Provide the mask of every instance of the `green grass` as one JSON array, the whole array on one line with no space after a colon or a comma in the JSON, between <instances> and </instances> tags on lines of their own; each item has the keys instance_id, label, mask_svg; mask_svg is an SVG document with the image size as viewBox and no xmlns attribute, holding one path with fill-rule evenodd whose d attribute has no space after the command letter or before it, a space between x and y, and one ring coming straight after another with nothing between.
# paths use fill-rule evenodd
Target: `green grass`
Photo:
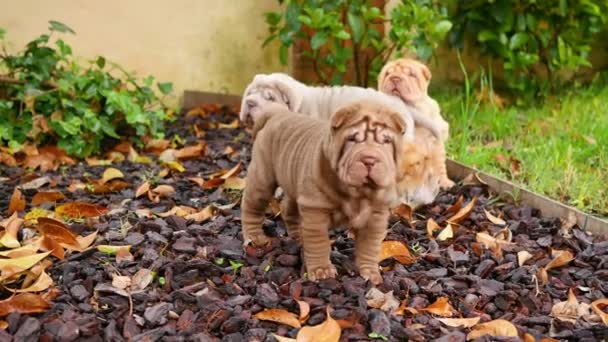
<instances>
[{"instance_id":1,"label":"green grass","mask_svg":"<svg viewBox=\"0 0 608 342\"><path fill-rule=\"evenodd\" d=\"M608 217L608 87L597 85L591 87L573 89L558 97L548 99L543 105L520 107L513 106L500 109L489 103L480 105L474 96L469 96L473 91L450 89L438 89L430 93L441 105L443 117L450 122L450 137L447 144L448 157L498 177L510 180L528 189L593 214ZM509 169L509 156L521 162L519 173L513 174ZM502 167L497 153L506 157L507 163Z\"/></svg>"}]
</instances>

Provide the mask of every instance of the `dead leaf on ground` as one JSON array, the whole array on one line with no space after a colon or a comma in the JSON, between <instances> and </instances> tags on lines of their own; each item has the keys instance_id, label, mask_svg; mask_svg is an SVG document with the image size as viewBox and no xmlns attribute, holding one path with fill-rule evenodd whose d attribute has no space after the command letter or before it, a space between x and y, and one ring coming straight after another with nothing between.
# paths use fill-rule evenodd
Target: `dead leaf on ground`
<instances>
[{"instance_id":1,"label":"dead leaf on ground","mask_svg":"<svg viewBox=\"0 0 608 342\"><path fill-rule=\"evenodd\" d=\"M24 225L27 227L32 227L38 224L38 219L42 217L46 217L55 219L59 219L59 216L53 211L41 208L34 208L24 216Z\"/></svg>"},{"instance_id":2,"label":"dead leaf on ground","mask_svg":"<svg viewBox=\"0 0 608 342\"><path fill-rule=\"evenodd\" d=\"M26 190L34 190L39 188L51 182L51 178L47 176L43 176L22 184L20 186L21 189Z\"/></svg>"},{"instance_id":3,"label":"dead leaf on ground","mask_svg":"<svg viewBox=\"0 0 608 342\"><path fill-rule=\"evenodd\" d=\"M170 144L170 141L165 139L152 139L148 141L147 140L145 147L145 151L153 153L158 154L169 148Z\"/></svg>"},{"instance_id":4,"label":"dead leaf on ground","mask_svg":"<svg viewBox=\"0 0 608 342\"><path fill-rule=\"evenodd\" d=\"M242 165L242 164L240 161L239 163L231 169L222 174L219 175L220 178L225 180L226 179L236 175L240 172ZM216 177L212 177L210 178L214 178Z\"/></svg>"},{"instance_id":5,"label":"dead leaf on ground","mask_svg":"<svg viewBox=\"0 0 608 342\"><path fill-rule=\"evenodd\" d=\"M497 225L502 226L506 225L506 222L502 219L491 214L491 213L484 209L484 212L489 221Z\"/></svg>"},{"instance_id":6,"label":"dead leaf on ground","mask_svg":"<svg viewBox=\"0 0 608 342\"><path fill-rule=\"evenodd\" d=\"M448 222L448 225L438 234L437 239L437 240L441 241L445 241L446 240L454 237L454 233L453 228Z\"/></svg>"},{"instance_id":7,"label":"dead leaf on ground","mask_svg":"<svg viewBox=\"0 0 608 342\"><path fill-rule=\"evenodd\" d=\"M0 251L0 256L10 258L16 258L31 255L36 253L40 248L42 242L42 238L40 237L25 245L17 248L7 249L9 250Z\"/></svg>"},{"instance_id":8,"label":"dead leaf on ground","mask_svg":"<svg viewBox=\"0 0 608 342\"><path fill-rule=\"evenodd\" d=\"M574 256L571 251L565 250L553 250L552 253L553 259L544 267L539 270L539 274L538 276L542 284L546 284L548 281L548 271L552 269L564 266L574 260Z\"/></svg>"},{"instance_id":9,"label":"dead leaf on ground","mask_svg":"<svg viewBox=\"0 0 608 342\"><path fill-rule=\"evenodd\" d=\"M135 198L137 198L147 193L150 189L150 185L149 181L146 181L140 185L136 191L135 196Z\"/></svg>"},{"instance_id":10,"label":"dead leaf on ground","mask_svg":"<svg viewBox=\"0 0 608 342\"><path fill-rule=\"evenodd\" d=\"M299 319L297 315L288 311L284 309L266 309L255 314L254 316L256 319L276 322L282 324L288 325L295 328L300 328L301 324Z\"/></svg>"},{"instance_id":11,"label":"dead leaf on ground","mask_svg":"<svg viewBox=\"0 0 608 342\"><path fill-rule=\"evenodd\" d=\"M196 145L183 147L175 152L175 157L181 160L185 160L197 158L204 156L206 149L206 144L203 142L198 142Z\"/></svg>"},{"instance_id":12,"label":"dead leaf on ground","mask_svg":"<svg viewBox=\"0 0 608 342\"><path fill-rule=\"evenodd\" d=\"M45 253L34 254L30 255L11 259L0 259L0 270L6 269L10 269L22 271L30 268L50 254L50 251Z\"/></svg>"},{"instance_id":13,"label":"dead leaf on ground","mask_svg":"<svg viewBox=\"0 0 608 342\"><path fill-rule=\"evenodd\" d=\"M63 247L57 242L51 238L47 236L43 236L41 247L42 250L50 252L52 256L53 256L61 260L63 260L65 256L65 252Z\"/></svg>"},{"instance_id":14,"label":"dead leaf on ground","mask_svg":"<svg viewBox=\"0 0 608 342\"><path fill-rule=\"evenodd\" d=\"M10 199L8 210L8 215L12 215L13 213L18 212L25 210L26 204L25 198L24 197L21 191L16 186L15 188L12 195Z\"/></svg>"},{"instance_id":15,"label":"dead leaf on ground","mask_svg":"<svg viewBox=\"0 0 608 342\"><path fill-rule=\"evenodd\" d=\"M417 310L424 311L440 316L446 317L450 317L457 311L450 305L447 297L440 297L432 304L424 308Z\"/></svg>"},{"instance_id":16,"label":"dead leaf on ground","mask_svg":"<svg viewBox=\"0 0 608 342\"><path fill-rule=\"evenodd\" d=\"M399 206L393 209L393 213L399 217L407 222L412 222L413 218L413 212L412 208L408 205L402 202Z\"/></svg>"},{"instance_id":17,"label":"dead leaf on ground","mask_svg":"<svg viewBox=\"0 0 608 342\"><path fill-rule=\"evenodd\" d=\"M461 195L460 195L455 203L450 206L446 211L448 213L452 214L452 215L457 213L462 207L462 205L464 201L464 197Z\"/></svg>"},{"instance_id":18,"label":"dead leaf on ground","mask_svg":"<svg viewBox=\"0 0 608 342\"><path fill-rule=\"evenodd\" d=\"M230 190L242 190L245 188L246 184L246 180L242 178L233 176L226 179L225 180L222 187L225 189Z\"/></svg>"},{"instance_id":19,"label":"dead leaf on ground","mask_svg":"<svg viewBox=\"0 0 608 342\"><path fill-rule=\"evenodd\" d=\"M117 263L126 262L130 262L134 261L134 257L130 252L130 248L124 247L123 248L119 248L116 252L116 261Z\"/></svg>"},{"instance_id":20,"label":"dead leaf on ground","mask_svg":"<svg viewBox=\"0 0 608 342\"><path fill-rule=\"evenodd\" d=\"M526 261L532 258L533 256L532 254L526 251L521 251L517 253L517 255L518 263L520 267L524 265Z\"/></svg>"},{"instance_id":21,"label":"dead leaf on ground","mask_svg":"<svg viewBox=\"0 0 608 342\"><path fill-rule=\"evenodd\" d=\"M21 289L13 289L7 288L9 291L17 293L26 292L40 292L46 290L53 285L53 281L49 275L43 270L42 272L35 282L29 286Z\"/></svg>"},{"instance_id":22,"label":"dead leaf on ground","mask_svg":"<svg viewBox=\"0 0 608 342\"><path fill-rule=\"evenodd\" d=\"M74 165L75 161L71 158L61 149L55 146L46 146L37 149L37 154L27 155L22 166L28 168L35 169L39 168L43 172L51 170L55 170L61 165Z\"/></svg>"},{"instance_id":23,"label":"dead leaf on ground","mask_svg":"<svg viewBox=\"0 0 608 342\"><path fill-rule=\"evenodd\" d=\"M151 270L146 268L141 268L132 276L131 281L132 286L133 290L144 290L153 280L153 276Z\"/></svg>"},{"instance_id":24,"label":"dead leaf on ground","mask_svg":"<svg viewBox=\"0 0 608 342\"><path fill-rule=\"evenodd\" d=\"M125 181L121 179L114 179L106 183L101 183L101 181L95 181L91 183L90 187L85 187L86 190L92 193L97 194L106 194L123 190L129 188L130 184Z\"/></svg>"},{"instance_id":25,"label":"dead leaf on ground","mask_svg":"<svg viewBox=\"0 0 608 342\"><path fill-rule=\"evenodd\" d=\"M18 217L15 211L10 217L0 222L0 226L4 227L5 231L0 239L0 245L9 248L17 248L21 246L20 242L18 240L18 233L24 220Z\"/></svg>"},{"instance_id":26,"label":"dead leaf on ground","mask_svg":"<svg viewBox=\"0 0 608 342\"><path fill-rule=\"evenodd\" d=\"M0 301L0 317L4 317L11 313L19 313L23 314L40 313L46 311L50 306L49 302L39 295L31 293L21 293L7 299Z\"/></svg>"},{"instance_id":27,"label":"dead leaf on ground","mask_svg":"<svg viewBox=\"0 0 608 342\"><path fill-rule=\"evenodd\" d=\"M158 185L158 186L151 190L150 191L155 194L164 197L168 197L172 195L176 192L173 186L167 185Z\"/></svg>"},{"instance_id":28,"label":"dead leaf on ground","mask_svg":"<svg viewBox=\"0 0 608 342\"><path fill-rule=\"evenodd\" d=\"M64 199L65 199L65 195L61 192L57 191L50 191L46 192L39 192L34 195L32 199L31 204L33 206L38 206L44 203L55 203Z\"/></svg>"},{"instance_id":29,"label":"dead leaf on ground","mask_svg":"<svg viewBox=\"0 0 608 342\"><path fill-rule=\"evenodd\" d=\"M201 177L189 177L187 179L195 183L201 187L203 187L205 183L205 180Z\"/></svg>"},{"instance_id":30,"label":"dead leaf on ground","mask_svg":"<svg viewBox=\"0 0 608 342\"><path fill-rule=\"evenodd\" d=\"M297 335L296 340L298 342L314 342L337 342L340 340L341 332L341 328L337 321L332 318L330 314L330 308L328 305L326 312L327 312L327 316L326 320L322 323L318 325L314 326L306 326L300 329Z\"/></svg>"},{"instance_id":31,"label":"dead leaf on ground","mask_svg":"<svg viewBox=\"0 0 608 342\"><path fill-rule=\"evenodd\" d=\"M475 196L467 205L463 207L455 214L451 217L447 219L448 222L455 223L457 224L464 220L469 216L477 201L477 196Z\"/></svg>"},{"instance_id":32,"label":"dead leaf on ground","mask_svg":"<svg viewBox=\"0 0 608 342\"><path fill-rule=\"evenodd\" d=\"M307 302L300 300L296 300L294 297L294 300L298 303L299 309L299 319L301 323L305 322L309 317L310 310L310 306Z\"/></svg>"},{"instance_id":33,"label":"dead leaf on ground","mask_svg":"<svg viewBox=\"0 0 608 342\"><path fill-rule=\"evenodd\" d=\"M9 327L9 323L3 320L0 320L0 330L5 330ZM0 157L0 161L1 163L1 159Z\"/></svg>"},{"instance_id":34,"label":"dead leaf on ground","mask_svg":"<svg viewBox=\"0 0 608 342\"><path fill-rule=\"evenodd\" d=\"M72 202L56 207L55 212L61 216L64 217L76 218L95 217L103 215L109 212L109 209L95 204L84 202Z\"/></svg>"},{"instance_id":35,"label":"dead leaf on ground","mask_svg":"<svg viewBox=\"0 0 608 342\"><path fill-rule=\"evenodd\" d=\"M120 179L124 178L124 174L118 169L110 167L110 168L105 169L99 184L105 184L110 181L116 179Z\"/></svg>"},{"instance_id":36,"label":"dead leaf on ground","mask_svg":"<svg viewBox=\"0 0 608 342\"><path fill-rule=\"evenodd\" d=\"M441 229L441 228L436 222L436 221L431 218L429 218L427 222L426 228L427 230L427 235L429 238L433 238L433 235L435 231Z\"/></svg>"},{"instance_id":37,"label":"dead leaf on ground","mask_svg":"<svg viewBox=\"0 0 608 342\"><path fill-rule=\"evenodd\" d=\"M127 276L123 276L118 274L113 273L115 274L112 274L112 286L113 286L119 289L126 289L126 288L131 286L131 278Z\"/></svg>"},{"instance_id":38,"label":"dead leaf on ground","mask_svg":"<svg viewBox=\"0 0 608 342\"><path fill-rule=\"evenodd\" d=\"M591 310L591 306L586 303L579 303L571 287L568 292L568 297L566 301L557 303L552 307L550 315L563 321L567 321L575 323L578 318L590 315Z\"/></svg>"},{"instance_id":39,"label":"dead leaf on ground","mask_svg":"<svg viewBox=\"0 0 608 342\"><path fill-rule=\"evenodd\" d=\"M130 250L131 245L116 245L118 246L112 245L97 245L97 250L107 255L116 255L116 254L120 249L125 248L129 250Z\"/></svg>"},{"instance_id":40,"label":"dead leaf on ground","mask_svg":"<svg viewBox=\"0 0 608 342\"><path fill-rule=\"evenodd\" d=\"M478 317L466 318L435 318L439 321L448 326L453 327L458 327L469 328L474 326L479 322L481 317L479 315Z\"/></svg>"},{"instance_id":41,"label":"dead leaf on ground","mask_svg":"<svg viewBox=\"0 0 608 342\"><path fill-rule=\"evenodd\" d=\"M484 323L478 324L471 329L473 329L467 336L467 340L472 340L480 337L487 334L488 335L498 337L517 337L518 333L517 328L510 322L506 320L501 319L497 319Z\"/></svg>"},{"instance_id":42,"label":"dead leaf on ground","mask_svg":"<svg viewBox=\"0 0 608 342\"><path fill-rule=\"evenodd\" d=\"M516 177L520 175L521 173L521 161L518 160L511 156L509 156L509 173L510 171L512 177Z\"/></svg>"},{"instance_id":43,"label":"dead leaf on ground","mask_svg":"<svg viewBox=\"0 0 608 342\"><path fill-rule=\"evenodd\" d=\"M599 299L591 303L591 307L596 314L601 318L602 322L606 325L608 325L608 314L606 311L608 308L608 298L602 298L604 299Z\"/></svg>"},{"instance_id":44,"label":"dead leaf on ground","mask_svg":"<svg viewBox=\"0 0 608 342\"><path fill-rule=\"evenodd\" d=\"M380 254L380 261L387 259L392 257L400 263L404 265L408 265L412 264L416 262L416 257L412 256L407 246L403 242L399 241L383 241L382 244Z\"/></svg>"},{"instance_id":45,"label":"dead leaf on ground","mask_svg":"<svg viewBox=\"0 0 608 342\"><path fill-rule=\"evenodd\" d=\"M204 182L203 189L207 190L215 188L219 186L224 183L224 179L220 178L213 178Z\"/></svg>"},{"instance_id":46,"label":"dead leaf on ground","mask_svg":"<svg viewBox=\"0 0 608 342\"><path fill-rule=\"evenodd\" d=\"M86 157L85 160L88 166L102 166L111 165L113 161L109 159L100 159L92 157Z\"/></svg>"},{"instance_id":47,"label":"dead leaf on ground","mask_svg":"<svg viewBox=\"0 0 608 342\"><path fill-rule=\"evenodd\" d=\"M231 129L235 129L239 127L240 127L240 122L238 119L234 119L233 121L227 124L221 123L221 121L218 125L218 128Z\"/></svg>"},{"instance_id":48,"label":"dead leaf on ground","mask_svg":"<svg viewBox=\"0 0 608 342\"><path fill-rule=\"evenodd\" d=\"M79 247L79 244L76 238L77 235L74 233L62 222L48 218L42 217L38 219L38 226L35 228L43 235L52 239L60 244L66 244L66 245Z\"/></svg>"},{"instance_id":49,"label":"dead leaf on ground","mask_svg":"<svg viewBox=\"0 0 608 342\"><path fill-rule=\"evenodd\" d=\"M373 287L366 293L365 298L366 296L368 306L373 308L380 309L386 312L391 313L395 311L399 307L400 303L394 296L392 291L385 293L374 287Z\"/></svg>"},{"instance_id":50,"label":"dead leaf on ground","mask_svg":"<svg viewBox=\"0 0 608 342\"><path fill-rule=\"evenodd\" d=\"M156 215L160 217L165 217L174 216L185 217L188 215L193 214L198 212L195 208L181 205L183 206L176 206L169 210L165 212L157 213Z\"/></svg>"},{"instance_id":51,"label":"dead leaf on ground","mask_svg":"<svg viewBox=\"0 0 608 342\"><path fill-rule=\"evenodd\" d=\"M217 211L217 207L213 205L209 205L200 211L196 213L190 214L185 216L186 219L196 221L194 222L200 223L205 221L211 218L216 215Z\"/></svg>"},{"instance_id":52,"label":"dead leaf on ground","mask_svg":"<svg viewBox=\"0 0 608 342\"><path fill-rule=\"evenodd\" d=\"M85 250L91 246L95 241L97 237L98 233L98 231L96 231L84 237L83 236L79 236L76 238L78 242L78 244L80 248L78 249L73 249L79 252L81 252Z\"/></svg>"},{"instance_id":53,"label":"dead leaf on ground","mask_svg":"<svg viewBox=\"0 0 608 342\"><path fill-rule=\"evenodd\" d=\"M3 164L10 167L15 167L17 166L17 162L15 158L10 154L2 151L0 151L0 164Z\"/></svg>"}]
</instances>

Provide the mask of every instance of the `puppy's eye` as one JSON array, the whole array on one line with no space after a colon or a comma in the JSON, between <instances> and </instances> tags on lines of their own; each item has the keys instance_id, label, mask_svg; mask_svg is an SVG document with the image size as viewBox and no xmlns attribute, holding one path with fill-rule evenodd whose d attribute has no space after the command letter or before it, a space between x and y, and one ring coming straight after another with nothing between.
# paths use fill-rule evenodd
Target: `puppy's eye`
<instances>
[{"instance_id":1,"label":"puppy's eye","mask_svg":"<svg viewBox=\"0 0 608 342\"><path fill-rule=\"evenodd\" d=\"M384 136L382 140L382 143L385 144L391 144L393 141L392 137L388 136Z\"/></svg>"},{"instance_id":2,"label":"puppy's eye","mask_svg":"<svg viewBox=\"0 0 608 342\"><path fill-rule=\"evenodd\" d=\"M346 139L346 141L351 142L357 142L357 135L355 134L353 134L349 136Z\"/></svg>"}]
</instances>

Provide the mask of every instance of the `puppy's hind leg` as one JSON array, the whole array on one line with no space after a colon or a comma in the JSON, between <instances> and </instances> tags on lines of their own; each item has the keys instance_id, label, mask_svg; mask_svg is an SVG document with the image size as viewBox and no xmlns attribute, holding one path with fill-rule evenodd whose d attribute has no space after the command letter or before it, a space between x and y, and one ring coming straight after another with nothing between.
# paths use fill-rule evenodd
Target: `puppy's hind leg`
<instances>
[{"instance_id":1,"label":"puppy's hind leg","mask_svg":"<svg viewBox=\"0 0 608 342\"><path fill-rule=\"evenodd\" d=\"M265 216L265 211L276 187L276 183L273 175L264 174L263 170L264 166L258 163L264 163L264 160L253 158L248 168L247 183L243 193L241 208L241 217L243 232L243 240L245 245L252 241L254 245L261 246L270 242L270 238L264 234L262 226Z\"/></svg>"},{"instance_id":2,"label":"puppy's hind leg","mask_svg":"<svg viewBox=\"0 0 608 342\"><path fill-rule=\"evenodd\" d=\"M281 203L281 215L286 225L289 236L296 240L301 240L300 221L300 217L298 209L297 202L292 198L286 195L285 194Z\"/></svg>"}]
</instances>

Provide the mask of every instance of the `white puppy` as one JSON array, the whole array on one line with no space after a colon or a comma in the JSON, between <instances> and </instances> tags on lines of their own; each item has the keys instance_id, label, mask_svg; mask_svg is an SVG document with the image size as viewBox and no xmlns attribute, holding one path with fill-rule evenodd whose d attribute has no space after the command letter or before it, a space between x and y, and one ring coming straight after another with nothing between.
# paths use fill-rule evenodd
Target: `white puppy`
<instances>
[{"instance_id":1,"label":"white puppy","mask_svg":"<svg viewBox=\"0 0 608 342\"><path fill-rule=\"evenodd\" d=\"M314 86L308 86L283 73L272 73L270 74L258 74L246 88L243 94L239 119L247 125L251 125L268 103L280 103L285 105L289 110L322 119L329 119L330 115L342 107L352 102L367 99L380 101L388 107L402 114L406 125L405 135L407 141L414 138L414 122L429 129L435 136L440 137L442 128L441 123L424 113L419 113L415 107L407 105L398 97L370 88L351 86L336 86L332 87Z\"/></svg>"}]
</instances>

